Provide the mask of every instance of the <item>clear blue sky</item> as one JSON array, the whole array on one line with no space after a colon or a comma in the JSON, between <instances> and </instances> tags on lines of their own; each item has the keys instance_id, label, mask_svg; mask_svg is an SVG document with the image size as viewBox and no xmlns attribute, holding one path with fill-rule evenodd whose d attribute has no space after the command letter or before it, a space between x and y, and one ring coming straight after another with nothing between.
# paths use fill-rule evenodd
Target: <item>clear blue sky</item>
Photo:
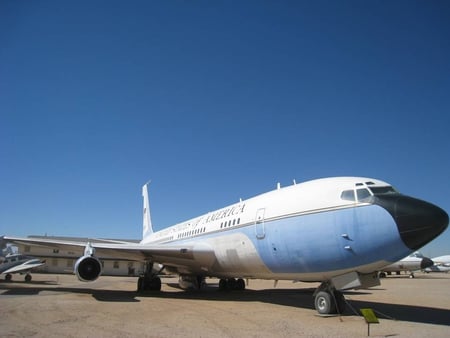
<instances>
[{"instance_id":1,"label":"clear blue sky","mask_svg":"<svg viewBox=\"0 0 450 338\"><path fill-rule=\"evenodd\" d=\"M142 229L141 210L141 185L151 178L151 203L154 226L158 229L275 188L277 181L284 185L316 178L345 175L374 177L390 182L401 192L430 201L450 212L450 144L448 132L450 121L450 2L443 1L84 1L0 1L0 234L23 236L35 234L121 238L140 238ZM444 235L422 251L430 256L450 253L450 233L448 229Z\"/></svg>"}]
</instances>

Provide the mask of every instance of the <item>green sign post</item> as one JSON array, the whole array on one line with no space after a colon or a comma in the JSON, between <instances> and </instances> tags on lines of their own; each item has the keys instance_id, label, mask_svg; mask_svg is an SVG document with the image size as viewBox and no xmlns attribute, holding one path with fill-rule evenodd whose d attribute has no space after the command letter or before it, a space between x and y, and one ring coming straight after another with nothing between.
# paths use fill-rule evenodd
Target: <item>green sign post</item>
<instances>
[{"instance_id":1,"label":"green sign post","mask_svg":"<svg viewBox=\"0 0 450 338\"><path fill-rule=\"evenodd\" d=\"M364 317L366 322L368 325L368 336L370 336L370 324L379 324L379 321L375 314L373 310L369 308L364 308L366 309L360 309L361 312Z\"/></svg>"}]
</instances>

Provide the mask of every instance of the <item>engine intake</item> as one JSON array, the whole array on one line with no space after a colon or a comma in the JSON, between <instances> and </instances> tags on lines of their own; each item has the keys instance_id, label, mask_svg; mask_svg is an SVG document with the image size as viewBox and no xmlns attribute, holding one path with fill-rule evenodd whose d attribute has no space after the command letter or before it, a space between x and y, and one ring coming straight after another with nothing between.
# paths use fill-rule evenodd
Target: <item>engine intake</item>
<instances>
[{"instance_id":1,"label":"engine intake","mask_svg":"<svg viewBox=\"0 0 450 338\"><path fill-rule=\"evenodd\" d=\"M76 262L74 267L74 271L80 281L88 282L89 281L93 281L97 279L100 275L102 271L102 265L100 261L96 257L92 256L81 256Z\"/></svg>"}]
</instances>

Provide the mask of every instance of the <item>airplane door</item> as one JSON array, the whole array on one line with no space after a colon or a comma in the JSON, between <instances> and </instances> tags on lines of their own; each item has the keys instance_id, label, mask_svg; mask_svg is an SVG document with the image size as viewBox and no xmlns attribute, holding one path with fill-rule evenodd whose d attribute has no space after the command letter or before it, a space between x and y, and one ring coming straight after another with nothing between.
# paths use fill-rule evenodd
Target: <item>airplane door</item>
<instances>
[{"instance_id":1,"label":"airplane door","mask_svg":"<svg viewBox=\"0 0 450 338\"><path fill-rule=\"evenodd\" d=\"M256 235L257 239L263 239L265 236L264 215L265 217L265 208L261 208L257 210L255 222L255 227Z\"/></svg>"}]
</instances>

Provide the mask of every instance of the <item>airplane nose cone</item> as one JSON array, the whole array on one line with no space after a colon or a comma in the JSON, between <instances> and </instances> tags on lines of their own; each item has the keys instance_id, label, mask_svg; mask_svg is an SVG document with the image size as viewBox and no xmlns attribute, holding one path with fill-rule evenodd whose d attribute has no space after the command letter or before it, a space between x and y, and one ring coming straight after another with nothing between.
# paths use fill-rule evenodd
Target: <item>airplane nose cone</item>
<instances>
[{"instance_id":1,"label":"airplane nose cone","mask_svg":"<svg viewBox=\"0 0 450 338\"><path fill-rule=\"evenodd\" d=\"M424 257L422 260L420 265L421 269L424 269L430 267L434 265L434 263L431 259Z\"/></svg>"},{"instance_id":2,"label":"airplane nose cone","mask_svg":"<svg viewBox=\"0 0 450 338\"><path fill-rule=\"evenodd\" d=\"M449 216L444 210L430 203L410 197L402 195L386 195L375 197L375 203L386 209L393 217L397 225L401 237L406 246L413 250L418 249L432 240L440 234L447 228L449 221Z\"/></svg>"}]
</instances>

